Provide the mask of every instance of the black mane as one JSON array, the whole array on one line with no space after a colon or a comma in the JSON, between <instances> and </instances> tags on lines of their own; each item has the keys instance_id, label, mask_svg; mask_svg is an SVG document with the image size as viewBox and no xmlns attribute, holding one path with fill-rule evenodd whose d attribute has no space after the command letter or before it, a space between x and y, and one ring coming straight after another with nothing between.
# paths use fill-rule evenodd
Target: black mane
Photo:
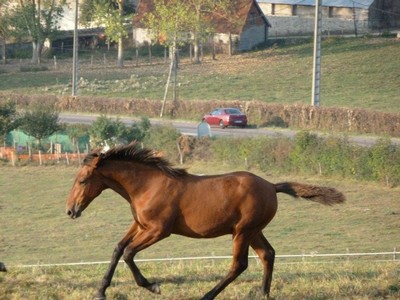
<instances>
[{"instance_id":1,"label":"black mane","mask_svg":"<svg viewBox=\"0 0 400 300\"><path fill-rule=\"evenodd\" d=\"M111 148L103 154L100 150L95 150L95 151L87 155L84 160L84 164L90 164L95 157L100 157L99 161L97 165L101 165L105 161L115 160L122 161L128 161L140 163L160 169L164 173L169 176L174 177L180 177L184 176L188 174L186 169L178 168L174 168L170 162L164 158L159 156L157 152L146 148L139 147L137 143L132 143L128 145L116 146Z\"/></svg>"}]
</instances>

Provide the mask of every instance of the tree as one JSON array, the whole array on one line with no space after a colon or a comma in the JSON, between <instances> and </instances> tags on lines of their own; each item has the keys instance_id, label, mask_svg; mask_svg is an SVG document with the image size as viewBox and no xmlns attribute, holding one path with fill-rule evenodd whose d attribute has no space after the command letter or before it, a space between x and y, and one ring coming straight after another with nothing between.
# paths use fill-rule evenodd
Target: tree
<instances>
[{"instance_id":1,"label":"tree","mask_svg":"<svg viewBox=\"0 0 400 300\"><path fill-rule=\"evenodd\" d=\"M194 16L193 11L186 1L172 0L154 0L154 10L145 14L144 17L144 23L154 37L162 44L171 47L175 47L178 45L186 43L189 39L188 34L190 31L192 20Z\"/></svg>"},{"instance_id":2,"label":"tree","mask_svg":"<svg viewBox=\"0 0 400 300\"><path fill-rule=\"evenodd\" d=\"M1 143L5 143L8 134L13 130L18 127L19 122L19 118L17 112L15 103L11 101L9 101L3 104L0 104L0 139Z\"/></svg>"},{"instance_id":3,"label":"tree","mask_svg":"<svg viewBox=\"0 0 400 300\"><path fill-rule=\"evenodd\" d=\"M71 124L66 127L66 129L68 136L71 140L73 145L78 152L79 150L79 140L82 139L88 138L89 134L89 130L90 126L85 124Z\"/></svg>"},{"instance_id":4,"label":"tree","mask_svg":"<svg viewBox=\"0 0 400 300\"><path fill-rule=\"evenodd\" d=\"M207 18L213 10L215 0L188 0L188 4L193 8L194 15L190 22L189 28L191 33L193 37L194 55L194 63L200 63L199 50L199 46L200 42L206 38L211 31L210 20L211 19Z\"/></svg>"},{"instance_id":5,"label":"tree","mask_svg":"<svg viewBox=\"0 0 400 300\"><path fill-rule=\"evenodd\" d=\"M125 143L129 143L133 141L141 141L144 139L151 127L150 122L148 118L142 118L140 122L135 123L130 127L125 126L118 118L114 120L103 115L94 120L90 129L91 141L92 147L97 147L102 144L112 146L118 144Z\"/></svg>"},{"instance_id":6,"label":"tree","mask_svg":"<svg viewBox=\"0 0 400 300\"><path fill-rule=\"evenodd\" d=\"M238 31L240 26L243 24L238 15L238 5L239 0L216 0L215 3L215 9L214 13L226 21L226 27L228 31L229 39L229 49L228 47L229 56L232 56L233 52L233 48L232 33Z\"/></svg>"},{"instance_id":7,"label":"tree","mask_svg":"<svg viewBox=\"0 0 400 300\"><path fill-rule=\"evenodd\" d=\"M41 60L41 56L45 40L47 39L51 39L56 35L58 28L58 22L62 15L63 11L63 7L66 3L66 0L18 0L15 7L11 11L12 19L13 35L17 38L24 38L29 37L32 44L32 63L39 64Z\"/></svg>"},{"instance_id":8,"label":"tree","mask_svg":"<svg viewBox=\"0 0 400 300\"><path fill-rule=\"evenodd\" d=\"M132 1L118 0L86 0L82 3L81 10L81 24L87 25L93 22L98 26L104 26L106 35L108 40L109 41L118 43L118 56L117 63L118 67L123 67L124 44L123 39L127 37L129 28L135 8Z\"/></svg>"},{"instance_id":9,"label":"tree","mask_svg":"<svg viewBox=\"0 0 400 300\"><path fill-rule=\"evenodd\" d=\"M154 37L162 44L169 47L170 50L171 62L169 73L165 89L164 97L160 115L161 118L163 115L172 70L174 70L174 102L176 99L176 89L177 67L177 57L176 52L177 46L186 43L189 38L188 33L190 33L191 23L194 16L191 8L185 1L173 0L154 0L154 10L145 14L144 17L144 23Z\"/></svg>"},{"instance_id":10,"label":"tree","mask_svg":"<svg viewBox=\"0 0 400 300\"><path fill-rule=\"evenodd\" d=\"M126 130L125 139L126 137L127 142L138 141L143 141L144 139L148 134L151 129L151 125L150 120L146 117L142 117L140 121L132 124L131 127L127 127Z\"/></svg>"},{"instance_id":11,"label":"tree","mask_svg":"<svg viewBox=\"0 0 400 300\"><path fill-rule=\"evenodd\" d=\"M0 37L1 51L2 61L4 65L6 62L6 46L7 40L11 35L10 21L9 6L9 1L7 0L0 0Z\"/></svg>"},{"instance_id":12,"label":"tree","mask_svg":"<svg viewBox=\"0 0 400 300\"><path fill-rule=\"evenodd\" d=\"M42 147L42 140L48 137L54 133L61 129L61 127L58 122L59 113L52 108L43 104L34 104L31 109L27 110L23 113L20 121L21 123L19 127L24 133L35 138L36 138L39 149Z\"/></svg>"}]
</instances>

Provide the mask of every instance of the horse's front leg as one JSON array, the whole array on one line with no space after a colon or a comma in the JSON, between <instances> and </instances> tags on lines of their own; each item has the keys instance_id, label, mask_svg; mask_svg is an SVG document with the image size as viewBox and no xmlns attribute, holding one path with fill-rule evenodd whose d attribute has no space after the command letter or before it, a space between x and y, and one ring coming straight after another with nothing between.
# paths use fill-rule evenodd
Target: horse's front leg
<instances>
[{"instance_id":1,"label":"horse's front leg","mask_svg":"<svg viewBox=\"0 0 400 300\"><path fill-rule=\"evenodd\" d=\"M96 294L95 299L106 299L105 293L107 288L109 287L116 268L120 259L124 252L124 250L131 240L135 235L137 231L138 227L137 223L134 221L129 230L125 236L117 245L114 250L111 261L107 270L99 286Z\"/></svg>"},{"instance_id":2,"label":"horse's front leg","mask_svg":"<svg viewBox=\"0 0 400 300\"><path fill-rule=\"evenodd\" d=\"M160 286L156 283L152 283L147 280L141 273L134 261L134 257L139 251L143 250L148 247L159 241L170 234L167 234L162 226L155 226L151 228L142 229L138 231L134 239L131 240L129 244L125 247L123 257L126 264L128 265L132 272L135 280L138 285L145 288L154 293L159 294L161 293Z\"/></svg>"}]
</instances>

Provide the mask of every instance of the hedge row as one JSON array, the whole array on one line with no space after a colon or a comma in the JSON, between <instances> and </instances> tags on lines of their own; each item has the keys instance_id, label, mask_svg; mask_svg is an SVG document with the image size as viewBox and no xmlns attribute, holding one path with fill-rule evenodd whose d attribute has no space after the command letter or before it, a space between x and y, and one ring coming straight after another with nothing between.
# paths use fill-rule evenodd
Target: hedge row
<instances>
[{"instance_id":1,"label":"hedge row","mask_svg":"<svg viewBox=\"0 0 400 300\"><path fill-rule=\"evenodd\" d=\"M255 169L267 173L320 175L321 176L380 182L384 185L390 187L398 186L400 182L400 147L392 144L390 138L383 138L371 147L364 147L352 144L348 139L335 137L323 138L308 131L300 131L293 139L285 137L274 138L263 136L250 138L246 137L234 138L221 137L217 139L204 137L199 139L192 136L180 136L177 130L171 126L159 128L153 127L143 141L144 146L160 151L171 161L176 164L180 162L213 162L230 166L235 169ZM176 145L177 141L180 149L178 152Z\"/></svg>"},{"instance_id":2,"label":"hedge row","mask_svg":"<svg viewBox=\"0 0 400 300\"><path fill-rule=\"evenodd\" d=\"M299 128L309 130L336 131L334 132L383 135L394 137L400 137L400 113L394 113L345 108L323 107L315 107L303 105L292 105L270 104L258 101L224 101L220 100L198 101L167 101L164 113L166 117L185 119L200 120L203 114L208 112L217 107L238 107L248 114L250 124L258 126L269 126ZM14 94L0 97L0 102L11 99L17 102L17 108L24 108L34 101L41 101L53 106L61 111L76 112L86 112L108 114L120 114L136 116L159 117L163 101L155 100L142 100L119 98L81 96L77 97L53 96L38 96Z\"/></svg>"}]
</instances>

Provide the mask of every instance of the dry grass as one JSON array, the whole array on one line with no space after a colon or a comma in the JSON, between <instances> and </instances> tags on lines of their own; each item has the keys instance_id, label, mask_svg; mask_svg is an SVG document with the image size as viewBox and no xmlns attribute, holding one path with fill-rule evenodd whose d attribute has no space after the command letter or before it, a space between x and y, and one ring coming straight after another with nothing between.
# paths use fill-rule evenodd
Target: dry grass
<instances>
[{"instance_id":1,"label":"dry grass","mask_svg":"<svg viewBox=\"0 0 400 300\"><path fill-rule=\"evenodd\" d=\"M400 275L399 262L371 262L367 263L353 262L343 262L334 264L315 264L301 263L292 265L278 263L275 268L274 279L272 284L271 295L275 300L290 299L398 299L400 295L400 285L398 279ZM200 261L202 262L144 263L139 263L139 267L148 278L161 284L162 295L155 295L142 288L137 287L128 268L119 265L112 284L107 293L109 299L139 299L143 300L164 299L199 299L220 280L229 268L229 261ZM88 266L84 267L62 267L14 269L7 273L0 274L0 299L67 299L71 300L92 299L97 286L105 270L106 266ZM258 290L261 284L262 271L260 266L255 261L251 261L249 268L235 281L222 292L217 299L261 299Z\"/></svg>"}]
</instances>

